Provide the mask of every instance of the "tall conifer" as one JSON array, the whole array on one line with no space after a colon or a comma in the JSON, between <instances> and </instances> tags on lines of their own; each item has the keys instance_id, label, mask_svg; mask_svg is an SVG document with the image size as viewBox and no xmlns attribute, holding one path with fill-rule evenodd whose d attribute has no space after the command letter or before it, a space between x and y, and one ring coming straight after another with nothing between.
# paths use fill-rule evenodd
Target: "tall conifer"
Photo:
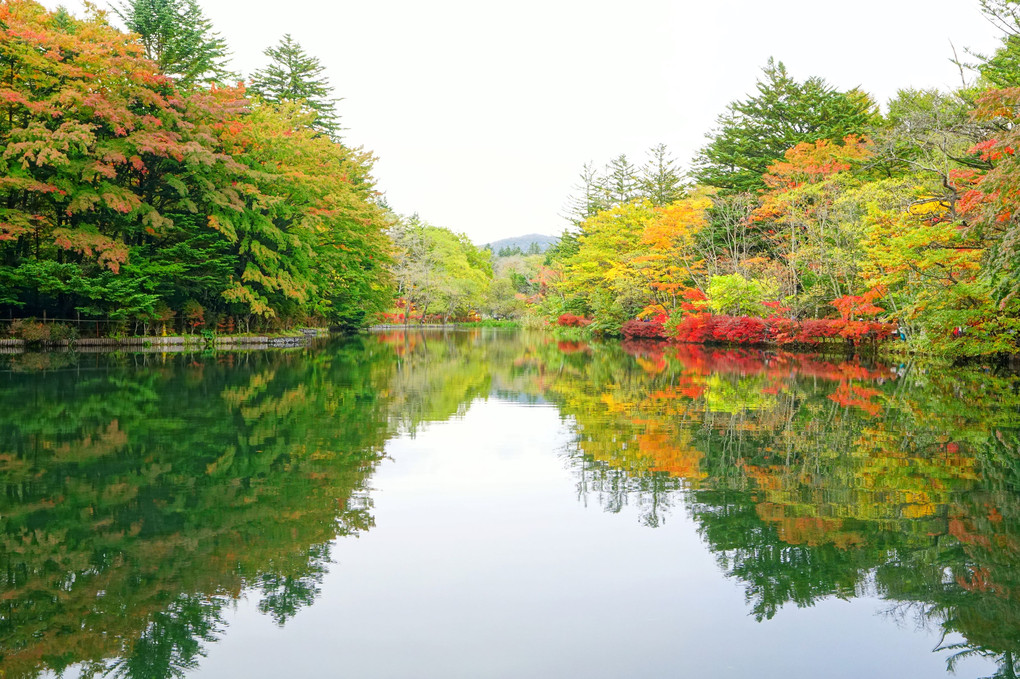
<instances>
[{"instance_id":1,"label":"tall conifer","mask_svg":"<svg viewBox=\"0 0 1020 679\"><path fill-rule=\"evenodd\" d=\"M333 96L333 89L318 59L307 54L301 46L289 34L285 34L278 45L265 49L264 54L272 60L265 68L255 71L252 76L251 90L264 100L272 103L297 102L314 113L315 119L313 127L333 137L337 137L341 129L336 107L337 99Z\"/></svg>"},{"instance_id":2,"label":"tall conifer","mask_svg":"<svg viewBox=\"0 0 1020 679\"><path fill-rule=\"evenodd\" d=\"M114 12L123 20L128 30L139 35L147 57L156 62L162 73L174 77L181 86L210 82L224 83L236 79L237 75L228 69L229 53L225 40L213 30L211 21L205 17L196 0L127 0L114 8Z\"/></svg>"},{"instance_id":3,"label":"tall conifer","mask_svg":"<svg viewBox=\"0 0 1020 679\"><path fill-rule=\"evenodd\" d=\"M799 143L829 139L840 143L847 135L864 133L878 114L874 102L867 94L857 89L841 92L816 76L799 83L790 75L783 63L770 58L757 85L757 93L745 100L730 103L727 112L718 119L716 131L710 135L710 142L701 152L694 175L700 183L732 192L753 191L764 188L762 177L772 163L782 158L786 151Z\"/></svg>"},{"instance_id":4,"label":"tall conifer","mask_svg":"<svg viewBox=\"0 0 1020 679\"><path fill-rule=\"evenodd\" d=\"M676 168L676 162L669 152L665 144L660 143L648 150L649 159L641 169L639 181L642 194L655 206L664 206L679 200L683 195L683 178Z\"/></svg>"}]
</instances>

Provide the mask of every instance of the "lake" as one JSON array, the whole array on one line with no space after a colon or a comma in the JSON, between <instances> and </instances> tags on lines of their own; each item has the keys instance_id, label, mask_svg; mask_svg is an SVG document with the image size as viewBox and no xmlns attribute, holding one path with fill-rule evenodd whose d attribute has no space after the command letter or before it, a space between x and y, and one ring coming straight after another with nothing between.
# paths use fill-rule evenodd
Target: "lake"
<instances>
[{"instance_id":1,"label":"lake","mask_svg":"<svg viewBox=\"0 0 1020 679\"><path fill-rule=\"evenodd\" d=\"M1013 677L1020 663L1020 377L988 368L948 369L809 355L631 342L573 342L513 330L386 331L289 351L188 354L29 354L0 356L0 677L41 677L847 677Z\"/></svg>"}]
</instances>

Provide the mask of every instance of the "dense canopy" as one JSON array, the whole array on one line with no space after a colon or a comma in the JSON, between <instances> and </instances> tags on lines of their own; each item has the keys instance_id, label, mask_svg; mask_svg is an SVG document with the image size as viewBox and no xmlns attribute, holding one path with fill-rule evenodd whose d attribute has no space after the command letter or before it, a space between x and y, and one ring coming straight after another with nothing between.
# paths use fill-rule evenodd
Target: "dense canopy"
<instances>
[{"instance_id":1,"label":"dense canopy","mask_svg":"<svg viewBox=\"0 0 1020 679\"><path fill-rule=\"evenodd\" d=\"M363 150L347 147L317 133L316 118L299 103L248 99L243 87L200 86L180 65L182 54L167 64L150 61L167 55L111 27L100 12L78 20L61 11L53 14L31 0L8 0L0 5L0 150L0 308L5 315L103 318L140 324L165 323L214 328L219 318L233 323L278 325L317 319L342 325L357 325L388 300L387 243L383 231L391 219L379 203L371 175L372 157Z\"/></svg>"}]
</instances>

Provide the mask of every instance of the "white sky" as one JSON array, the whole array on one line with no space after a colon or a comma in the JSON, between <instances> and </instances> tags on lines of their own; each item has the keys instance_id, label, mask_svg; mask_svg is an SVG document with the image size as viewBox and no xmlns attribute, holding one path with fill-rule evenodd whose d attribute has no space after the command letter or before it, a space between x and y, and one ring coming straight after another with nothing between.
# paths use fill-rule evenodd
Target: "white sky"
<instances>
[{"instance_id":1,"label":"white sky","mask_svg":"<svg viewBox=\"0 0 1020 679\"><path fill-rule=\"evenodd\" d=\"M498 3L479 0L386 0L321 2L313 0L199 0L234 52L233 68L247 74L265 63L261 51L288 32L326 67L338 96L347 142L368 148L377 155L376 176L393 209L467 234L477 243L534 232L556 235L567 225L560 215L584 162L603 163L622 152L640 165L649 146L663 141L685 167L728 102L745 97L770 54L782 60L798 80L817 74L842 89L860 85L883 103L903 87L952 87L960 81L949 44L989 51L999 35L980 13L977 0L857 0L851 4L813 0L553 0Z\"/></svg>"}]
</instances>

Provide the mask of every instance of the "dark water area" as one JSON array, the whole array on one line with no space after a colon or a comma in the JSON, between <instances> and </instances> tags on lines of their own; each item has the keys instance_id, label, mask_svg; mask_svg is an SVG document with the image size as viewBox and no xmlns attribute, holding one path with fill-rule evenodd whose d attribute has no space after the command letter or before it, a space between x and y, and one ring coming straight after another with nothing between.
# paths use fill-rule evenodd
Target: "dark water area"
<instances>
[{"instance_id":1,"label":"dark water area","mask_svg":"<svg viewBox=\"0 0 1020 679\"><path fill-rule=\"evenodd\" d=\"M1014 677L1020 666L1020 376L984 368L933 368L806 355L619 342L562 342L542 334L482 329L467 331L388 331L296 350L202 354L0 355L0 677L604 677Z\"/></svg>"}]
</instances>

